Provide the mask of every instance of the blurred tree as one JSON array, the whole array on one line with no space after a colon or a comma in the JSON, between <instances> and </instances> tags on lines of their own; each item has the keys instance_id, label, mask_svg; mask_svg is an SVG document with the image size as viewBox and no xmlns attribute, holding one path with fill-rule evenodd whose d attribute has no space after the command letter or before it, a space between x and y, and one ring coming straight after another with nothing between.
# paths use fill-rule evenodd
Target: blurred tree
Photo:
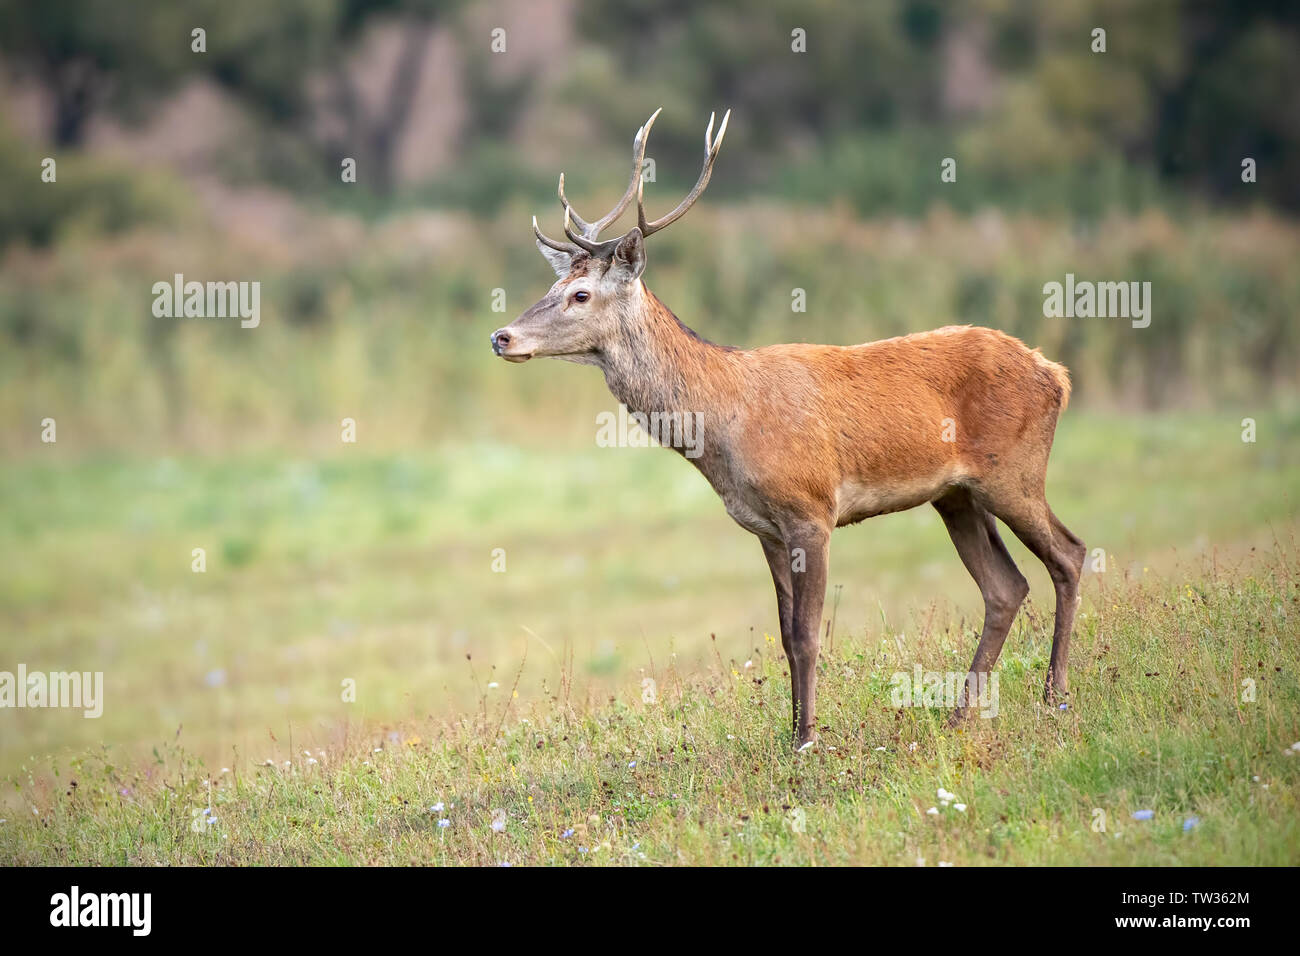
<instances>
[{"instance_id":1,"label":"blurred tree","mask_svg":"<svg viewBox=\"0 0 1300 956\"><path fill-rule=\"evenodd\" d=\"M7 2L0 5L0 50L11 67L35 80L49 93L52 102L50 136L59 147L74 147L82 143L87 123L97 110L107 107L136 108L145 94L169 87L183 72L190 48L189 26L179 4L153 3L144 17L125 16L115 5L89 0L62 0L56 3Z\"/></svg>"}]
</instances>

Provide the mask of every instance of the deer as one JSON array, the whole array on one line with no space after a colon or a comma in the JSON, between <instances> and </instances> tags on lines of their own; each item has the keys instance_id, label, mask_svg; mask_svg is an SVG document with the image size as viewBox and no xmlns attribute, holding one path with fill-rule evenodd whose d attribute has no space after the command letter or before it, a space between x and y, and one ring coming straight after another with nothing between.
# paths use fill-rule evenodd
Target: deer
<instances>
[{"instance_id":1,"label":"deer","mask_svg":"<svg viewBox=\"0 0 1300 956\"><path fill-rule=\"evenodd\" d=\"M714 112L705 133L704 165L693 188L673 210L653 221L645 216L643 170L647 138L660 109L635 133L630 185L611 211L587 222L570 206L560 174L558 191L566 240L552 240L532 221L536 244L558 278L544 296L489 338L494 355L514 364L545 357L599 367L613 396L634 413L697 416L696 448L689 460L712 486L733 521L759 539L773 580L782 643L791 676L792 746L802 752L817 743L816 683L831 534L836 528L928 504L936 509L984 602L984 617L975 655L948 723L957 727L969 716L980 674L986 682L1030 587L999 536L997 521L1003 522L1048 569L1056 600L1052 644L1043 697L1050 706L1068 707L1067 663L1086 547L1054 514L1045 497L1046 469L1058 419L1068 402L1072 384L1066 368L1000 330L975 326L952 326L855 345L777 344L745 349L712 343L685 326L643 282L647 239L684 217L708 185L731 116L728 110L714 137ZM636 197L638 223L616 238L599 239Z\"/></svg>"}]
</instances>

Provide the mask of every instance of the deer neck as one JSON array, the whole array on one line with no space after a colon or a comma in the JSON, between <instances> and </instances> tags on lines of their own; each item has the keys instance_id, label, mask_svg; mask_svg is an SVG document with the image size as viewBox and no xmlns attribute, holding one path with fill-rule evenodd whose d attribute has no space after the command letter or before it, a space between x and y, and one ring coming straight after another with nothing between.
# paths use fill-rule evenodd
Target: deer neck
<instances>
[{"instance_id":1,"label":"deer neck","mask_svg":"<svg viewBox=\"0 0 1300 956\"><path fill-rule=\"evenodd\" d=\"M632 297L615 338L601 351L598 363L602 369L611 393L632 412L692 413L717 411L720 398L716 386L728 378L725 369L731 349L708 342L688 328L649 290L640 284L639 295Z\"/></svg>"}]
</instances>

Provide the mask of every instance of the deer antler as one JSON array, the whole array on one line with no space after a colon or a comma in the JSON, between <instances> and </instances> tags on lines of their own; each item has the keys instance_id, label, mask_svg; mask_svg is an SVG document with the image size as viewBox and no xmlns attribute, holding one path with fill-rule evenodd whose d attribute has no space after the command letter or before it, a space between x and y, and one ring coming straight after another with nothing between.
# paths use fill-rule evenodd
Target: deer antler
<instances>
[{"instance_id":1,"label":"deer antler","mask_svg":"<svg viewBox=\"0 0 1300 956\"><path fill-rule=\"evenodd\" d=\"M533 230L538 241L550 248L555 250L564 252L572 256L584 251L575 244L553 240L543 234L538 225L536 216L533 216L532 221Z\"/></svg>"},{"instance_id":2,"label":"deer antler","mask_svg":"<svg viewBox=\"0 0 1300 956\"><path fill-rule=\"evenodd\" d=\"M633 170L627 190L612 210L598 220L588 223L574 211L564 192L564 173L560 174L557 192L565 214L564 231L570 242L559 242L542 235L534 216L533 227L538 240L550 248L573 254L583 250L595 257L606 258L612 255L623 236L603 241L596 241L600 232L619 218L635 194L637 199L639 228L643 236L649 236L676 221L693 205L709 182L713 166L727 128L730 110L725 114L715 140L712 133L717 113L712 113L706 130L704 166L695 186L688 195L671 213L653 222L647 222L644 211L642 170L644 163L646 144L651 127L663 108L659 108L637 132L633 145Z\"/></svg>"},{"instance_id":3,"label":"deer antler","mask_svg":"<svg viewBox=\"0 0 1300 956\"><path fill-rule=\"evenodd\" d=\"M588 223L573 210L565 194L564 187L564 173L559 174L558 193L562 205L583 238L594 242L602 230L618 219L640 187L646 144L650 130L662 109L660 107L639 129L634 137L633 150L633 168L627 189L622 197L612 210L595 222Z\"/></svg>"},{"instance_id":4,"label":"deer antler","mask_svg":"<svg viewBox=\"0 0 1300 956\"><path fill-rule=\"evenodd\" d=\"M695 186L687 196L672 212L661 218L652 222L647 222L643 204L643 191L639 182L637 192L638 224L643 237L647 237L675 222L687 212L700 196L710 180L714 162L717 156L728 125L730 110L727 110L715 140L712 134L716 114L712 112L705 136L705 152L702 170Z\"/></svg>"}]
</instances>

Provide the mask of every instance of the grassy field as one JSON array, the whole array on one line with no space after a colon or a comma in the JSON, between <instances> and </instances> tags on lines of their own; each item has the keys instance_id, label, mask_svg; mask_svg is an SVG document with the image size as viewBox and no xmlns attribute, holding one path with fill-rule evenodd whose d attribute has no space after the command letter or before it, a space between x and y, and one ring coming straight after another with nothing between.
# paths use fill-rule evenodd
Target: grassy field
<instances>
[{"instance_id":1,"label":"grassy field","mask_svg":"<svg viewBox=\"0 0 1300 956\"><path fill-rule=\"evenodd\" d=\"M1300 861L1300 692L1296 678L1297 553L1292 547L1230 569L1207 560L1197 572L1092 587L1081 616L1073 665L1074 708L1051 711L1037 700L1048 652L1045 615L1030 614L1014 633L1001 667L1001 717L947 732L941 710L892 708L887 675L916 661L938 668L960 667L969 650L966 630L943 618L909 638L900 633L842 639L821 661L823 742L813 751L794 755L787 744L788 693L782 659L774 639L763 637L743 661L719 657L703 671L683 668L671 655L647 669L653 681L594 705L575 702L568 671L552 693L524 705L504 692L455 722L410 721L390 732L355 728L319 749L281 741L263 766L209 767L167 745L144 768L128 768L102 752L62 761L52 787L26 781L30 809L0 828L0 857L11 863L114 864L723 864L1295 864Z\"/></svg>"},{"instance_id":2,"label":"grassy field","mask_svg":"<svg viewBox=\"0 0 1300 956\"><path fill-rule=\"evenodd\" d=\"M9 668L104 671L104 717L54 710L8 710L0 724L0 767L10 779L0 827L0 859L15 862L862 862L1298 862L1295 759L1283 754L1300 736L1296 563L1300 414L1257 412L1257 442L1241 442L1241 413L1114 417L1070 411L1061 425L1047 489L1055 509L1107 563L1088 575L1071 668L1076 711L1053 713L1036 703L1046 668L1051 591L1043 568L1010 542L1034 589L1002 657L1001 716L954 735L942 728L942 711L891 707L888 676L896 671L964 669L979 625L979 597L929 508L878 519L835 536L831 582L836 637L822 664L823 748L798 757L787 752L788 693L766 569L756 541L732 525L703 480L675 456L651 449L548 450L454 443L405 457L18 460L0 474L0 618ZM937 805L938 787L955 792L967 811ZM192 549L202 547L208 570L192 572ZM1256 701L1241 701L1243 679L1256 680ZM1094 807L1106 813L1106 833L1092 831ZM193 812L211 807L217 822L194 824ZM656 702L643 702L643 679L655 680ZM495 810L507 815L503 834L489 826Z\"/></svg>"}]
</instances>

